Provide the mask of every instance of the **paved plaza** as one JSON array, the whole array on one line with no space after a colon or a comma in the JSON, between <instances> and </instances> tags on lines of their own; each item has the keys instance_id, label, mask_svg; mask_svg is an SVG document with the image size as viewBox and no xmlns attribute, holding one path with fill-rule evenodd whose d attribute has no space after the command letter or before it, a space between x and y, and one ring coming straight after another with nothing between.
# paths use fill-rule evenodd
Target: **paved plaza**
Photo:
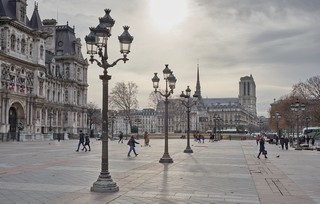
<instances>
[{"instance_id":1,"label":"paved plaza","mask_svg":"<svg viewBox=\"0 0 320 204\"><path fill-rule=\"evenodd\" d=\"M225 140L209 143L208 140L200 144L190 140L194 154L182 153L186 146L186 139L169 139L169 153L175 163L169 164L158 163L164 152L164 139L150 139L151 148L138 145L136 149L139 156L127 158L128 147L125 140L123 144L113 141L109 141L109 170L113 179L119 187L119 192L113 193L100 193L90 192L90 188L97 179L101 168L101 141L92 140L92 152L75 152L78 140L35 142L0 142L0 204L27 203L33 204L42 203L50 204L63 203L81 204L88 203L92 204L113 203L253 203L273 203L291 203L302 204L320 203L320 152L307 150L299 151L291 149L282 151L279 146L267 144L268 159L257 159L258 146L254 140Z\"/></svg>"}]
</instances>

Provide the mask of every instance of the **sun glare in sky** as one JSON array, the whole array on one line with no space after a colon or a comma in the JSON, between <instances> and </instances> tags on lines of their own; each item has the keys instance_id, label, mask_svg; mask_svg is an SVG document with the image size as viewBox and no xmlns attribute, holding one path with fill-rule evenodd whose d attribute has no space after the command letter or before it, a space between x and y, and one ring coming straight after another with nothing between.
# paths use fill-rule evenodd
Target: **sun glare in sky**
<instances>
[{"instance_id":1,"label":"sun glare in sky","mask_svg":"<svg viewBox=\"0 0 320 204\"><path fill-rule=\"evenodd\" d=\"M161 28L168 28L172 27L181 22L186 18L187 14L187 5L186 0L151 0L150 3L150 14L153 21L155 25L160 27Z\"/></svg>"}]
</instances>

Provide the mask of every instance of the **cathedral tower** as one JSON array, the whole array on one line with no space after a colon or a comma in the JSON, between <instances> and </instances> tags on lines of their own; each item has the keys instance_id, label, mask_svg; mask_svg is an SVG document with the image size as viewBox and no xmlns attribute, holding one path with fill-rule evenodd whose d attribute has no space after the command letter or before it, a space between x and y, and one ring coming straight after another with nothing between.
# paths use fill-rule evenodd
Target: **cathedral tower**
<instances>
[{"instance_id":1,"label":"cathedral tower","mask_svg":"<svg viewBox=\"0 0 320 204\"><path fill-rule=\"evenodd\" d=\"M244 106L244 108L250 112L255 115L257 115L256 106L256 86L253 78L251 74L250 76L241 77L240 79L239 86L239 101L242 106Z\"/></svg>"}]
</instances>

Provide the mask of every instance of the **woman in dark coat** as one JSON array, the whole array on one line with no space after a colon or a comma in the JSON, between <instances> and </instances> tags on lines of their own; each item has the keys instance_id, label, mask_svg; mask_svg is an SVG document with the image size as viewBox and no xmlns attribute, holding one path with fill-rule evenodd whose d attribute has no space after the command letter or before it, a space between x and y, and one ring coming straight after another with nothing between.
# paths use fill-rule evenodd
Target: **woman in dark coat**
<instances>
[{"instance_id":1,"label":"woman in dark coat","mask_svg":"<svg viewBox=\"0 0 320 204\"><path fill-rule=\"evenodd\" d=\"M261 153L265 155L264 156L266 157L264 158L267 158L266 154L264 154L265 151L265 140L263 135L260 139L259 143L260 145L259 149L259 153L257 157L259 160L260 158Z\"/></svg>"}]
</instances>

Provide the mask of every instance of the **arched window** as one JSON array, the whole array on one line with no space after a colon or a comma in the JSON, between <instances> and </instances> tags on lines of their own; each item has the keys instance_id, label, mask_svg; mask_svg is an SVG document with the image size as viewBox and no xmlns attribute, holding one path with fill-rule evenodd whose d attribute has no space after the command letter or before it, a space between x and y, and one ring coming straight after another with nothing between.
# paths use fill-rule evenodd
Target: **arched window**
<instances>
[{"instance_id":1,"label":"arched window","mask_svg":"<svg viewBox=\"0 0 320 204\"><path fill-rule=\"evenodd\" d=\"M68 66L66 69L66 79L69 79L70 77L70 70Z\"/></svg>"},{"instance_id":2,"label":"arched window","mask_svg":"<svg viewBox=\"0 0 320 204\"><path fill-rule=\"evenodd\" d=\"M17 48L17 52L19 52L20 46L20 39L18 37L17 42L17 46L16 44Z\"/></svg>"},{"instance_id":3,"label":"arched window","mask_svg":"<svg viewBox=\"0 0 320 204\"><path fill-rule=\"evenodd\" d=\"M42 44L40 47L40 59L43 59L44 53L44 48Z\"/></svg>"},{"instance_id":4,"label":"arched window","mask_svg":"<svg viewBox=\"0 0 320 204\"><path fill-rule=\"evenodd\" d=\"M77 70L77 79L80 80L81 80L81 69L79 67Z\"/></svg>"},{"instance_id":5,"label":"arched window","mask_svg":"<svg viewBox=\"0 0 320 204\"><path fill-rule=\"evenodd\" d=\"M33 53L33 46L34 45L30 44L29 53L30 58L31 57Z\"/></svg>"},{"instance_id":6,"label":"arched window","mask_svg":"<svg viewBox=\"0 0 320 204\"><path fill-rule=\"evenodd\" d=\"M81 92L77 91L77 105L81 104L80 103L80 93Z\"/></svg>"},{"instance_id":7,"label":"arched window","mask_svg":"<svg viewBox=\"0 0 320 204\"><path fill-rule=\"evenodd\" d=\"M13 50L15 50L16 38L14 34L12 34L11 37L11 50L15 51Z\"/></svg>"},{"instance_id":8,"label":"arched window","mask_svg":"<svg viewBox=\"0 0 320 204\"><path fill-rule=\"evenodd\" d=\"M48 88L47 93L47 101L51 100L50 99L50 90Z\"/></svg>"},{"instance_id":9,"label":"arched window","mask_svg":"<svg viewBox=\"0 0 320 204\"><path fill-rule=\"evenodd\" d=\"M21 53L24 54L25 54L26 48L26 41L27 40L23 39L21 41Z\"/></svg>"},{"instance_id":10,"label":"arched window","mask_svg":"<svg viewBox=\"0 0 320 204\"><path fill-rule=\"evenodd\" d=\"M5 50L6 48L5 34L4 29L1 29L1 50Z\"/></svg>"},{"instance_id":11,"label":"arched window","mask_svg":"<svg viewBox=\"0 0 320 204\"><path fill-rule=\"evenodd\" d=\"M57 98L57 102L60 102L60 92L58 92Z\"/></svg>"},{"instance_id":12,"label":"arched window","mask_svg":"<svg viewBox=\"0 0 320 204\"><path fill-rule=\"evenodd\" d=\"M68 90L66 90L65 93L65 102L68 102Z\"/></svg>"}]
</instances>

